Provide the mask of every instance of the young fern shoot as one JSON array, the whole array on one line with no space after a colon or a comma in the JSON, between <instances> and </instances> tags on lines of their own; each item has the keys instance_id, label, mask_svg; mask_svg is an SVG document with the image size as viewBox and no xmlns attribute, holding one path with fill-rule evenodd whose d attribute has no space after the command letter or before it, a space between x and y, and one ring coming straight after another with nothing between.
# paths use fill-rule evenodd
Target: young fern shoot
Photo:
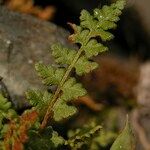
<instances>
[{"instance_id":1,"label":"young fern shoot","mask_svg":"<svg viewBox=\"0 0 150 150\"><path fill-rule=\"evenodd\" d=\"M98 67L97 63L91 60L92 57L97 55L108 50L108 48L98 41L108 41L114 38L113 34L108 30L116 28L116 23L119 19L122 10L125 4L125 0L118 0L117 2L109 6L103 6L102 9L98 9L98 8L94 10L93 14L90 14L88 11L84 10L81 12L80 21L80 25L76 25L71 23L68 24L73 28L74 32L73 34L69 36L69 39L72 43L80 45L78 51L74 49L67 48L60 44L54 44L51 49L52 49L52 54L55 58L56 63L62 66L68 66L59 68L51 66L47 66L42 63L36 63L35 67L38 74L42 79L44 84L48 86L56 85L58 87L54 93L31 91L27 92L27 97L33 106L38 112L42 114L41 128L44 128L47 124L49 118L52 117L55 121L59 121L75 114L77 110L76 106L68 105L70 101L86 94L86 90L82 86L81 84L77 82L75 78L70 76L70 73L75 69L76 74L80 76L90 72Z\"/></svg>"}]
</instances>

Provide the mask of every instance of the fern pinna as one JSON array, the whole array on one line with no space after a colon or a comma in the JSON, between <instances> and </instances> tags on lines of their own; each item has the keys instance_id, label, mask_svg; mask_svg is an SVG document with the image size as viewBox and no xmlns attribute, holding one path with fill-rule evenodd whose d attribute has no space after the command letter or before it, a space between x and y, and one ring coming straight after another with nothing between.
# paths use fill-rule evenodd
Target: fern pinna
<instances>
[{"instance_id":1,"label":"fern pinna","mask_svg":"<svg viewBox=\"0 0 150 150\"><path fill-rule=\"evenodd\" d=\"M64 140L57 132L53 130L51 126L46 127L50 118L56 121L60 121L69 117L73 115L77 112L77 108L70 103L71 101L76 99L79 97L86 95L87 91L83 88L82 84L78 83L75 78L71 76L71 72L75 71L76 74L80 76L90 72L98 67L98 65L96 62L92 61L92 57L97 55L108 50L106 46L99 42L100 41L104 42L110 40L114 37L112 33L109 32L110 29L116 28L116 22L118 21L125 4L125 0L118 0L117 2L109 6L103 6L102 9L95 9L92 15L87 10L82 10L80 18L80 25L76 25L71 23L68 24L73 28L74 32L73 34L69 36L69 41L78 45L79 49L78 50L67 48L60 44L55 44L51 47L53 55L57 64L62 67L58 67L51 65L46 65L40 62L35 65L36 70L38 74L42 79L43 84L47 86L57 86L56 91L52 92L31 90L26 93L27 98L32 106L31 109L24 112L23 115L12 120L9 124L0 143L1 147L5 150L14 149L19 142L19 150L25 149L29 150L36 149L42 150L40 149L55 149L58 145L62 145L62 144L70 146L72 149L76 149L81 148L86 139L91 137L91 134L96 134L101 127L98 125L85 127L85 133L79 130L72 135L68 140Z\"/></svg>"}]
</instances>

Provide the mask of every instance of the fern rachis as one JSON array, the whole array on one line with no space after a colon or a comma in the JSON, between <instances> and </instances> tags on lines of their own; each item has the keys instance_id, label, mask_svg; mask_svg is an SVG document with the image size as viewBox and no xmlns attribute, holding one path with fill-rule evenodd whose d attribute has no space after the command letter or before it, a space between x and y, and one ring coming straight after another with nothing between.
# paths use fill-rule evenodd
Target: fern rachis
<instances>
[{"instance_id":1,"label":"fern rachis","mask_svg":"<svg viewBox=\"0 0 150 150\"><path fill-rule=\"evenodd\" d=\"M65 73L62 79L58 85L58 87L54 94L53 98L52 99L48 105L48 108L45 115L41 125L42 128L44 128L46 124L50 114L52 113L52 109L54 106L54 105L59 98L61 90L61 89L68 78L70 74L70 73L75 66L78 60L85 55L85 60L89 61L88 60L89 56L87 55L86 48L88 48L88 44L93 41L93 38L98 37L102 39L104 41L109 40L113 38L113 35L109 32L107 32L108 29L115 28L116 26L115 21L116 23L119 19L118 16L120 15L124 5L124 1L122 0L118 1L117 0L116 4L112 4L110 7L106 6L103 7L102 10L96 9L94 10L94 14L93 16L91 15L85 10L82 11L81 14L80 18L81 22L80 26L76 26L75 24L71 24L70 22L71 27L74 29L75 33L68 38L74 43L79 43L80 45L80 47L78 51L75 55L74 58L67 68ZM100 47L100 51L96 53L93 52L93 55L89 55L91 56L98 55L98 53L102 52L107 50L107 47L106 47L101 44L99 44L97 40L95 38L95 44L102 46ZM97 66L97 64L93 62L94 65L96 65L92 67L90 71L96 68ZM75 36L81 36L81 39L79 39ZM77 74L81 75L78 73L77 73ZM82 38L83 36L83 40Z\"/></svg>"}]
</instances>

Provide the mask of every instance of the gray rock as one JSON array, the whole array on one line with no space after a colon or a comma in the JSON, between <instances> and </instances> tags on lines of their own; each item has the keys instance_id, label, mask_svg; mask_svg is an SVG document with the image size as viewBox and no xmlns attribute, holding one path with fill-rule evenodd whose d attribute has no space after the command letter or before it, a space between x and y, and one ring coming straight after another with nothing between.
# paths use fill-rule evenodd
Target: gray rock
<instances>
[{"instance_id":1,"label":"gray rock","mask_svg":"<svg viewBox=\"0 0 150 150\"><path fill-rule=\"evenodd\" d=\"M29 15L25 15L9 11L5 7L0 6L0 76L3 77L3 81L6 85L11 95L22 96L28 88L36 88L41 87L41 82L38 77L34 69L34 64L39 61L43 61L46 63L52 63L53 59L50 53L50 48L53 43L59 42L66 45L70 45L67 40L68 33L61 28L51 23L42 21Z\"/></svg>"},{"instance_id":2,"label":"gray rock","mask_svg":"<svg viewBox=\"0 0 150 150\"><path fill-rule=\"evenodd\" d=\"M136 88L137 102L139 106L133 111L132 116L132 125L135 131L137 137L137 141L138 141L136 146L137 146L136 150L144 150L142 149L149 150L150 148L150 62L148 61L140 66L140 76L139 81Z\"/></svg>"},{"instance_id":3,"label":"gray rock","mask_svg":"<svg viewBox=\"0 0 150 150\"><path fill-rule=\"evenodd\" d=\"M137 89L137 100L138 104L139 104L145 107L149 107L150 109L150 62L148 62L146 63L141 65L140 70L140 77Z\"/></svg>"}]
</instances>

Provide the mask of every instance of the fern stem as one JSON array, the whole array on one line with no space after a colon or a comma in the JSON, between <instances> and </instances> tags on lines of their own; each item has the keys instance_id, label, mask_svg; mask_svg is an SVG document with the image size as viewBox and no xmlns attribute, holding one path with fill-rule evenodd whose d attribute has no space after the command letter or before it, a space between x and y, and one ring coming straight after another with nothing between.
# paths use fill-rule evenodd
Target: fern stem
<instances>
[{"instance_id":1,"label":"fern stem","mask_svg":"<svg viewBox=\"0 0 150 150\"><path fill-rule=\"evenodd\" d=\"M79 58L83 50L82 47L82 45L79 50L78 51L78 52L70 65L66 71L66 72L61 81L57 89L56 90L52 100L49 105L43 120L41 124L41 128L43 129L46 125L51 113L52 113L52 108L53 108L55 103L58 99L58 97L61 91L61 89L67 79L73 68L75 64Z\"/></svg>"},{"instance_id":2,"label":"fern stem","mask_svg":"<svg viewBox=\"0 0 150 150\"><path fill-rule=\"evenodd\" d=\"M66 72L61 81L57 89L56 90L52 100L51 101L49 105L43 120L41 124L41 129L43 129L45 127L50 116L51 113L52 115L52 108L53 108L55 103L58 99L58 97L61 91L61 89L68 77L75 65L75 64L84 50L83 48L88 42L92 33L92 32L91 30L86 38L85 43L81 46L73 60L72 63L71 63L66 71Z\"/></svg>"}]
</instances>

